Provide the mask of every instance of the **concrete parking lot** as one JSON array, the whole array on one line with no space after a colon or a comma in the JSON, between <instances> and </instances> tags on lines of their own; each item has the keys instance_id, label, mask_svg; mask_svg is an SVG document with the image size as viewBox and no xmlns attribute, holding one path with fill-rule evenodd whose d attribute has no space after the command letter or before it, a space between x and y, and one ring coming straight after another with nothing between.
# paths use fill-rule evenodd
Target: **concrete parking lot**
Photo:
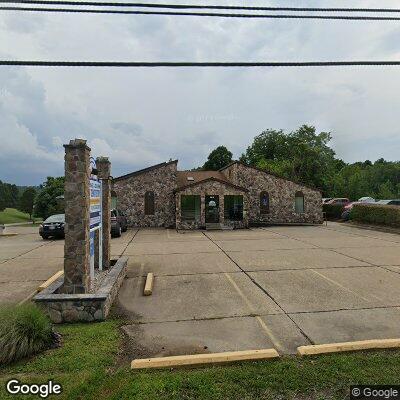
<instances>
[{"instance_id":1,"label":"concrete parking lot","mask_svg":"<svg viewBox=\"0 0 400 400\"><path fill-rule=\"evenodd\" d=\"M188 232L160 229L129 230L120 238L112 240L112 256L129 256L128 274L115 305L115 312L121 313L128 321L123 329L129 336L127 352L145 356L186 354L274 347L282 353L294 353L299 345L381 338L400 338L400 235L356 228L349 225L331 223L327 226L286 226L230 231ZM17 232L18 236L0 238L0 303L18 303L32 295L38 285L63 267L63 240L41 240L36 227L10 227L7 232ZM155 273L154 290L152 296L142 296L147 272Z\"/></svg>"},{"instance_id":2,"label":"concrete parking lot","mask_svg":"<svg viewBox=\"0 0 400 400\"><path fill-rule=\"evenodd\" d=\"M299 345L381 338L400 338L400 235L356 228L347 225L331 223L328 227L322 226L273 227L232 231L190 232L179 233L172 230L143 229L136 231L121 249L121 253L129 257L128 275L120 292L116 308L130 321L124 328L136 353L148 356L174 355L274 347L282 353L294 353ZM155 274L153 296L143 297L144 278L149 271Z\"/></svg>"},{"instance_id":3,"label":"concrete parking lot","mask_svg":"<svg viewBox=\"0 0 400 400\"><path fill-rule=\"evenodd\" d=\"M17 233L17 236L0 237L0 304L16 304L23 302L32 297L39 285L45 281L58 271L63 269L64 245L64 240L60 239L52 240L43 240L38 233L38 226L14 226L5 228L7 233ZM123 252L127 244L133 237L135 231L129 231L119 238L112 240L112 248L115 255Z\"/></svg>"}]
</instances>

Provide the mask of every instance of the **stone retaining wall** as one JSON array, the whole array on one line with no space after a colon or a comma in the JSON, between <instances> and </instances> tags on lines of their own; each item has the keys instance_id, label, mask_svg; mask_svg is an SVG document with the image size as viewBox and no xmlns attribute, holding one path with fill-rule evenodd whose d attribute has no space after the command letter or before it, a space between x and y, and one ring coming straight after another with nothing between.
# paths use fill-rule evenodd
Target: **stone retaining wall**
<instances>
[{"instance_id":1,"label":"stone retaining wall","mask_svg":"<svg viewBox=\"0 0 400 400\"><path fill-rule=\"evenodd\" d=\"M63 284L63 277L60 278L47 288L34 297L35 303L45 310L53 323L76 322L84 322L101 321L106 318L110 310L111 306L126 275L127 263L127 257L121 257L111 269L107 275L99 288L95 293L75 294L68 294L58 293Z\"/></svg>"}]
</instances>

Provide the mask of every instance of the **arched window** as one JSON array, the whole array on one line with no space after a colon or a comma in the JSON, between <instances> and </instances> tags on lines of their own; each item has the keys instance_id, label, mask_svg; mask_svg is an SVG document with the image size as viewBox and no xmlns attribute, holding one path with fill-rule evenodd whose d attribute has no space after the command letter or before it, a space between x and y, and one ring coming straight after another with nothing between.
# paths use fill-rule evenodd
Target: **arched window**
<instances>
[{"instance_id":1,"label":"arched window","mask_svg":"<svg viewBox=\"0 0 400 400\"><path fill-rule=\"evenodd\" d=\"M145 211L145 215L154 215L155 211L155 205L154 196L154 192L150 191L147 191L145 194L145 206L144 204Z\"/></svg>"},{"instance_id":2,"label":"arched window","mask_svg":"<svg viewBox=\"0 0 400 400\"><path fill-rule=\"evenodd\" d=\"M295 212L298 213L304 213L304 194L300 191L299 191L295 193Z\"/></svg>"},{"instance_id":3,"label":"arched window","mask_svg":"<svg viewBox=\"0 0 400 400\"><path fill-rule=\"evenodd\" d=\"M269 193L264 191L260 193L260 214L268 214L269 212L270 204Z\"/></svg>"}]
</instances>

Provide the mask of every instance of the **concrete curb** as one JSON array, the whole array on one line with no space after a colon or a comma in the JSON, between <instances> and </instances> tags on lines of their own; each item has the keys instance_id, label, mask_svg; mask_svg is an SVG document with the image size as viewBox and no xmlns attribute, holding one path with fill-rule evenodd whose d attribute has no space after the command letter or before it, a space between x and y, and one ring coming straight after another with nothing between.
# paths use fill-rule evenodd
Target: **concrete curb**
<instances>
[{"instance_id":1,"label":"concrete curb","mask_svg":"<svg viewBox=\"0 0 400 400\"><path fill-rule=\"evenodd\" d=\"M152 294L154 282L154 277L153 273L148 273L146 279L146 281L143 294L145 295L143 296L148 296Z\"/></svg>"},{"instance_id":2,"label":"concrete curb","mask_svg":"<svg viewBox=\"0 0 400 400\"><path fill-rule=\"evenodd\" d=\"M60 277L64 274L64 270L60 270L52 276L38 287L37 292L40 292L45 289L58 279Z\"/></svg>"},{"instance_id":3,"label":"concrete curb","mask_svg":"<svg viewBox=\"0 0 400 400\"><path fill-rule=\"evenodd\" d=\"M297 348L297 354L301 356L305 356L339 352L354 351L375 349L379 349L400 348L400 339L375 339L373 340L368 340L348 342L338 343L334 343L317 345L301 346Z\"/></svg>"},{"instance_id":4,"label":"concrete curb","mask_svg":"<svg viewBox=\"0 0 400 400\"><path fill-rule=\"evenodd\" d=\"M214 364L227 363L241 361L263 360L270 359L275 359L280 357L278 353L275 349L262 349L258 350L253 350L229 352L188 355L141 359L136 359L131 362L131 369L166 368L171 368L196 365Z\"/></svg>"},{"instance_id":5,"label":"concrete curb","mask_svg":"<svg viewBox=\"0 0 400 400\"><path fill-rule=\"evenodd\" d=\"M0 237L9 237L16 236L19 234L17 233L2 233L1 235L0 233Z\"/></svg>"}]
</instances>

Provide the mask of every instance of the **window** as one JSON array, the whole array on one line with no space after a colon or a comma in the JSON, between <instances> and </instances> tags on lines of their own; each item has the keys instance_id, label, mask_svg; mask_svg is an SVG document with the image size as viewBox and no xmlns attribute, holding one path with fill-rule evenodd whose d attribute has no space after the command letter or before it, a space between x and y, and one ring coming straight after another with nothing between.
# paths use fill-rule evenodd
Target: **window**
<instances>
[{"instance_id":1,"label":"window","mask_svg":"<svg viewBox=\"0 0 400 400\"><path fill-rule=\"evenodd\" d=\"M150 191L147 191L145 194L145 215L154 215L155 211L155 205L154 192Z\"/></svg>"},{"instance_id":2,"label":"window","mask_svg":"<svg viewBox=\"0 0 400 400\"><path fill-rule=\"evenodd\" d=\"M225 220L231 220L238 221L243 220L243 196L241 195L227 195L225 196L224 197L224 216Z\"/></svg>"},{"instance_id":3,"label":"window","mask_svg":"<svg viewBox=\"0 0 400 400\"><path fill-rule=\"evenodd\" d=\"M200 219L200 196L198 195L182 195L181 198L181 216L182 220L191 221L199 221Z\"/></svg>"},{"instance_id":4,"label":"window","mask_svg":"<svg viewBox=\"0 0 400 400\"><path fill-rule=\"evenodd\" d=\"M295 212L298 213L304 213L304 196L302 192L296 192L295 197Z\"/></svg>"},{"instance_id":5,"label":"window","mask_svg":"<svg viewBox=\"0 0 400 400\"><path fill-rule=\"evenodd\" d=\"M268 214L270 210L269 211L270 206L269 193L264 191L260 193L260 214Z\"/></svg>"}]
</instances>

